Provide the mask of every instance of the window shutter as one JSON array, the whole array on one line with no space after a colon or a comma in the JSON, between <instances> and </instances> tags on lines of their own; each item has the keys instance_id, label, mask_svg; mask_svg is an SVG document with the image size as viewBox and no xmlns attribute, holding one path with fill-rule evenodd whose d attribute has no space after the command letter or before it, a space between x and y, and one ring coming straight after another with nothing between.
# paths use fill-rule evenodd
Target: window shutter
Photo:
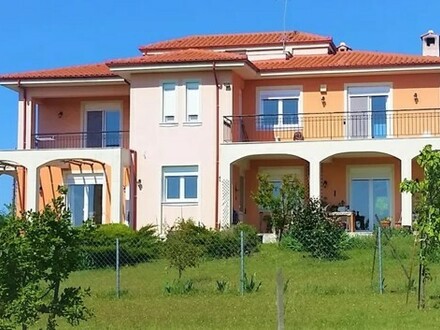
<instances>
[{"instance_id":1,"label":"window shutter","mask_svg":"<svg viewBox=\"0 0 440 330\"><path fill-rule=\"evenodd\" d=\"M175 122L176 120L176 84L174 83L164 83L163 86L163 122Z\"/></svg>"},{"instance_id":2,"label":"window shutter","mask_svg":"<svg viewBox=\"0 0 440 330\"><path fill-rule=\"evenodd\" d=\"M190 82L186 84L186 100L187 120L188 122L195 121L199 121L200 111L200 102L199 83L195 82Z\"/></svg>"}]
</instances>

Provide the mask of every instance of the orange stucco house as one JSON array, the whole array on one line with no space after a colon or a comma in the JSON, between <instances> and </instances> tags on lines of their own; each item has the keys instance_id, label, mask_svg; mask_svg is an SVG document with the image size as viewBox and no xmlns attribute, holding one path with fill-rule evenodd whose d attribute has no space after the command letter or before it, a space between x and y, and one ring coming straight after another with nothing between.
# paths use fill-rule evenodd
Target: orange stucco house
<instances>
[{"instance_id":1,"label":"orange stucco house","mask_svg":"<svg viewBox=\"0 0 440 330\"><path fill-rule=\"evenodd\" d=\"M390 217L395 225L410 226L412 221L412 197L399 191L399 182L405 178L420 178L422 174L414 159L426 143L440 149L440 57L439 36L431 31L421 36L422 55L393 54L354 50L342 43L337 47L331 38L297 31L285 32L191 36L141 46L139 56L96 64L0 75L0 84L19 93L17 150L0 150L0 171L15 178L15 201L19 210L40 209L56 195L58 186L68 186L67 202L75 225L90 217L99 223L126 223L137 229L148 223L156 224L161 233L179 217L191 218L210 227L225 227L238 220L253 224L262 230L263 213L250 197L257 188L257 173L267 173L276 187L284 174L295 174L305 185L310 196L320 198L332 205L342 205L363 220L352 230L371 231L375 218Z\"/></svg>"}]
</instances>

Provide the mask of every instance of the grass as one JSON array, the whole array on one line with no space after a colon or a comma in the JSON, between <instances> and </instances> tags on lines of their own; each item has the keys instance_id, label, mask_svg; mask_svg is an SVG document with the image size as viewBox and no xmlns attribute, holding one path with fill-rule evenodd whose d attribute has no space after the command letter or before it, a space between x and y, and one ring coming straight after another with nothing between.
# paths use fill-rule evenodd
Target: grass
<instances>
[{"instance_id":1,"label":"grass","mask_svg":"<svg viewBox=\"0 0 440 330\"><path fill-rule=\"evenodd\" d=\"M399 329L437 328L440 321L440 311L432 307L436 301L428 300L429 307L424 311L416 310L416 292L411 292L409 305L405 303L407 281L399 263L392 255L389 246L384 246L384 260L385 294L381 295L377 293L378 282L376 273L372 284L371 277L374 249L369 247L350 249L345 260L331 262L315 260L300 253L284 250L274 245L264 245L260 252L244 260L248 277L256 272L256 280L263 282L258 292L249 293L242 297L239 293L239 259L217 260L203 263L198 268L185 270L182 280L192 280L194 290L186 294L166 294L164 290L166 283L172 283L177 277L177 270L168 268L165 260L122 268L121 277L122 294L120 299L115 299L115 272L111 269L78 272L72 275L69 284L90 286L93 295L86 302L94 311L96 317L80 325L81 329L276 329L275 280L277 267L282 267L285 279L290 279L286 295L286 329ZM406 268L410 263L412 244L411 237L398 237L392 240ZM440 295L440 265L432 265L433 280L428 283L428 295L436 296ZM217 291L217 281L226 281L228 285L224 293ZM61 328L71 328L64 323L60 322Z\"/></svg>"}]
</instances>

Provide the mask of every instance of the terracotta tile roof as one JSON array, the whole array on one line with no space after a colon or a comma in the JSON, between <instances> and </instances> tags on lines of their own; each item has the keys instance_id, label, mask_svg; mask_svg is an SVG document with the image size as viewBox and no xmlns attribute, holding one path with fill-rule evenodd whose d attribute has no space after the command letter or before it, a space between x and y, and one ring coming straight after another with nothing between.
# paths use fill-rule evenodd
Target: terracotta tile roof
<instances>
[{"instance_id":1,"label":"terracotta tile roof","mask_svg":"<svg viewBox=\"0 0 440 330\"><path fill-rule=\"evenodd\" d=\"M75 78L92 78L115 77L119 77L112 73L104 63L100 63L96 64L73 66L53 69L33 71L0 75L0 80L7 80L30 79L52 79Z\"/></svg>"},{"instance_id":2,"label":"terracotta tile roof","mask_svg":"<svg viewBox=\"0 0 440 330\"><path fill-rule=\"evenodd\" d=\"M139 49L144 52L178 49L193 48L225 48L251 46L261 46L278 44L282 44L284 37L287 44L306 43L332 42L332 38L309 33L294 31L287 31L286 33L282 32L247 33L239 34L198 35L196 36L189 36L150 44L142 46Z\"/></svg>"},{"instance_id":3,"label":"terracotta tile roof","mask_svg":"<svg viewBox=\"0 0 440 330\"><path fill-rule=\"evenodd\" d=\"M247 60L247 56L243 54L235 53L218 52L200 49L187 49L183 50L172 51L160 54L152 55L148 55L125 59L113 60L106 63L109 67L122 66L149 64L174 63L192 63L197 62L220 61L240 61Z\"/></svg>"},{"instance_id":4,"label":"terracotta tile roof","mask_svg":"<svg viewBox=\"0 0 440 330\"><path fill-rule=\"evenodd\" d=\"M359 68L393 67L395 66L416 66L437 64L440 65L440 57L435 57L416 55L411 55L387 53L360 51L350 51L346 52L340 52L330 55L304 55L294 56L287 60L279 60L257 61L252 63L261 71L280 71L278 70L295 71L336 69Z\"/></svg>"}]
</instances>

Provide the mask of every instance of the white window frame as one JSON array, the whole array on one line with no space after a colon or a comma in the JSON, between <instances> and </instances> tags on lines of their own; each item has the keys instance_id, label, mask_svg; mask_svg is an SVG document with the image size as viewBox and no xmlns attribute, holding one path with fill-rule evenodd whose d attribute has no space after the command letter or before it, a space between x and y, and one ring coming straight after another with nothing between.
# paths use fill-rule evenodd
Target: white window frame
<instances>
[{"instance_id":1,"label":"white window frame","mask_svg":"<svg viewBox=\"0 0 440 330\"><path fill-rule=\"evenodd\" d=\"M198 165L173 165L169 166L162 166L162 202L167 204L186 203L198 203L200 194L200 171ZM189 177L191 176L196 176L197 180L197 198L185 198L185 177ZM179 198L167 198L167 177L179 177L179 187L180 189L179 194ZM177 169L178 168L196 168L196 171L184 171L172 170L173 168Z\"/></svg>"},{"instance_id":2,"label":"white window frame","mask_svg":"<svg viewBox=\"0 0 440 330\"><path fill-rule=\"evenodd\" d=\"M303 120L302 117L303 112L302 95L302 86L277 86L273 87L261 87L257 88L257 96L256 103L258 106L258 115L264 115L263 110L263 99L279 99L278 110L278 119L277 124L274 125L274 129L281 128L293 128L291 129L301 128ZM287 99L298 99L298 124L283 124L283 119L282 100ZM263 129L261 126L261 121L257 119L257 124L258 129Z\"/></svg>"},{"instance_id":3,"label":"white window frame","mask_svg":"<svg viewBox=\"0 0 440 330\"><path fill-rule=\"evenodd\" d=\"M201 90L201 84L200 80L187 80L184 85L185 91L185 120L184 124L187 126L196 125L201 123L202 104L201 99L202 101ZM198 107L197 120L191 120L190 121L189 116L195 114L189 114L188 103L188 85L191 84L197 84L198 88Z\"/></svg>"},{"instance_id":4,"label":"white window frame","mask_svg":"<svg viewBox=\"0 0 440 330\"><path fill-rule=\"evenodd\" d=\"M353 94L353 96L387 96L386 108L386 112L392 110L393 98L393 86L391 82L380 82L376 83L349 83L344 85L344 91L345 95L344 102L344 106L346 115L348 116L350 112L350 98ZM385 138L393 138L393 118L387 117L387 134ZM371 118L369 118L368 133L368 138L372 138L371 125ZM346 139L351 139L349 132L349 125L346 125L345 129L345 133ZM371 111L371 102L369 102L367 111Z\"/></svg>"},{"instance_id":5,"label":"white window frame","mask_svg":"<svg viewBox=\"0 0 440 330\"><path fill-rule=\"evenodd\" d=\"M163 81L161 84L161 124L166 125L176 125L178 122L178 116L177 118L178 110L177 112L178 106L178 92L179 86L177 82L178 81ZM165 92L165 85L172 85L170 84L174 85L175 100L174 109L174 120L167 121L165 117L166 117L165 112L165 100L164 96Z\"/></svg>"},{"instance_id":6,"label":"white window frame","mask_svg":"<svg viewBox=\"0 0 440 330\"><path fill-rule=\"evenodd\" d=\"M64 175L64 183L66 186L73 185L84 185L101 184L103 193L102 194L102 200L101 202L102 208L101 212L102 216L102 224L106 224L106 193L107 189L105 179L104 180L105 173L76 173L72 172ZM88 210L88 200L84 197L84 208ZM66 196L66 206L70 205L69 204L68 196ZM73 218L72 221L73 224Z\"/></svg>"},{"instance_id":7,"label":"white window frame","mask_svg":"<svg viewBox=\"0 0 440 330\"><path fill-rule=\"evenodd\" d=\"M119 126L119 133L123 130L124 125L123 120L123 101L86 101L82 103L82 122L83 132L87 134L87 124L88 126L87 117L87 112L92 111L100 111L105 113L113 110L119 112L120 121ZM86 147L88 141L84 140L83 143L83 147ZM120 144L122 144L118 147L122 147L123 143L121 136ZM106 132L106 128L104 127L102 132ZM103 143L102 146L103 148L107 148ZM105 135L103 133L103 141L104 142ZM105 117L103 117L104 121L105 124Z\"/></svg>"}]
</instances>

